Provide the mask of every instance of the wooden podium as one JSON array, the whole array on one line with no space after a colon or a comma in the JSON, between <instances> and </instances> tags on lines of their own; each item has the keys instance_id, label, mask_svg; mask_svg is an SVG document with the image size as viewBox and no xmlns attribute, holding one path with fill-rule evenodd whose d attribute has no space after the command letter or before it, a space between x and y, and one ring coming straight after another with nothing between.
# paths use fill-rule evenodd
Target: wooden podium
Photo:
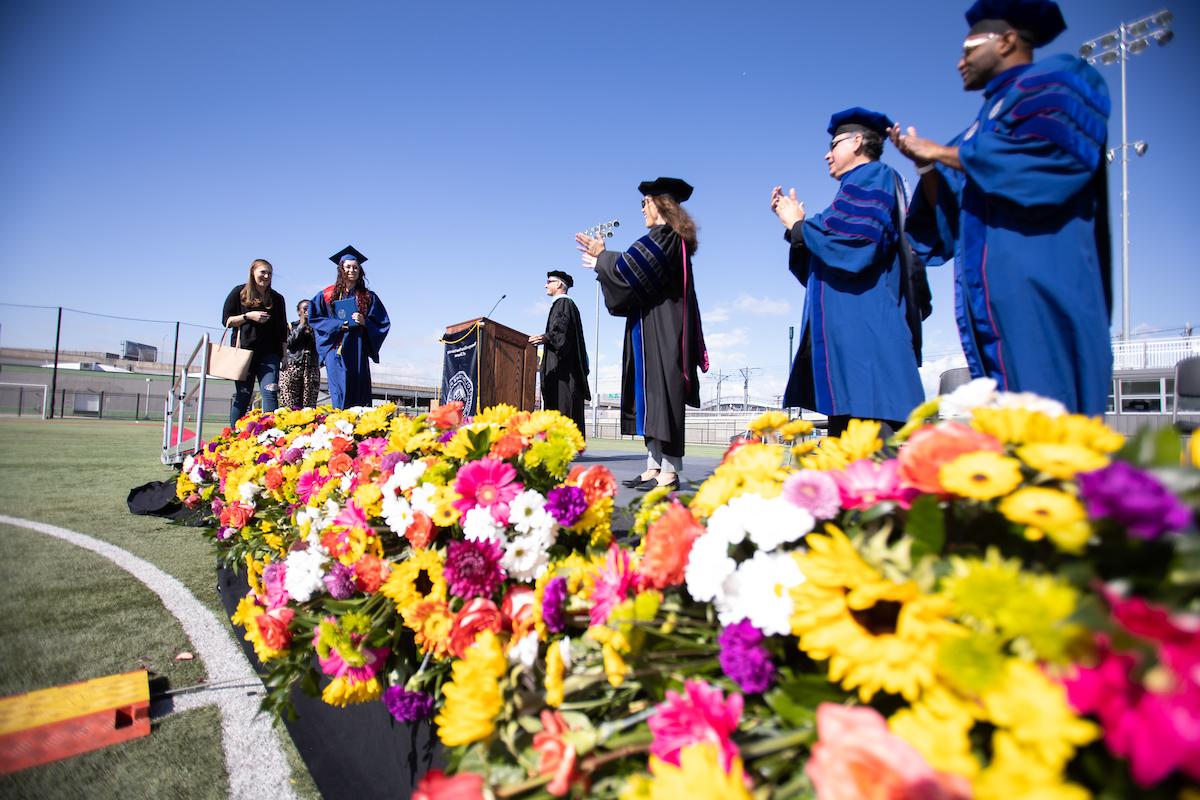
<instances>
[{"instance_id":1,"label":"wooden podium","mask_svg":"<svg viewBox=\"0 0 1200 800\"><path fill-rule=\"evenodd\" d=\"M529 343L527 335L485 318L478 318L446 327L442 340L446 351L439 402L463 398L467 381L472 384L472 404L463 410L468 416L496 404L505 403L524 411L535 410L538 367L536 346ZM470 375L468 370L451 369L451 350L460 356L473 349L475 353L475 375Z\"/></svg>"}]
</instances>

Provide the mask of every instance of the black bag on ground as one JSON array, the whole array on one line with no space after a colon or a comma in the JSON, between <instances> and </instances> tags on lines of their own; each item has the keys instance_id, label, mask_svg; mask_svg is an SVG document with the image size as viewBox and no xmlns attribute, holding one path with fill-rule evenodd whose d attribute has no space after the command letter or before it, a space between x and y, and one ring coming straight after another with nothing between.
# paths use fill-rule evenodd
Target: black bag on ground
<instances>
[{"instance_id":1,"label":"black bag on ground","mask_svg":"<svg viewBox=\"0 0 1200 800\"><path fill-rule=\"evenodd\" d=\"M131 514L171 517L182 509L182 505L176 495L176 479L148 482L129 491L127 498L127 504Z\"/></svg>"}]
</instances>

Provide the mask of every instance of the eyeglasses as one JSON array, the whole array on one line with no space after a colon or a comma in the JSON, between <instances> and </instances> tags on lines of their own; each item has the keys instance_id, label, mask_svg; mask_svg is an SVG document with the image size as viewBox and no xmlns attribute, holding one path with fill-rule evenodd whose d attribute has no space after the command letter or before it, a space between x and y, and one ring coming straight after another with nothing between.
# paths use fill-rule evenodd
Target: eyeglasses
<instances>
[{"instance_id":1,"label":"eyeglasses","mask_svg":"<svg viewBox=\"0 0 1200 800\"><path fill-rule=\"evenodd\" d=\"M829 148L830 152L835 149L837 145L844 141L852 140L857 134L852 133L850 134L845 134L839 137L835 137L830 143Z\"/></svg>"},{"instance_id":2,"label":"eyeglasses","mask_svg":"<svg viewBox=\"0 0 1200 800\"><path fill-rule=\"evenodd\" d=\"M970 52L983 45L993 40L1001 37L1000 33L990 32L992 33L980 34L968 37L963 43L962 53L964 57L970 54Z\"/></svg>"},{"instance_id":3,"label":"eyeglasses","mask_svg":"<svg viewBox=\"0 0 1200 800\"><path fill-rule=\"evenodd\" d=\"M641 207L644 208L651 202L651 198L647 196L643 196L641 203Z\"/></svg>"}]
</instances>

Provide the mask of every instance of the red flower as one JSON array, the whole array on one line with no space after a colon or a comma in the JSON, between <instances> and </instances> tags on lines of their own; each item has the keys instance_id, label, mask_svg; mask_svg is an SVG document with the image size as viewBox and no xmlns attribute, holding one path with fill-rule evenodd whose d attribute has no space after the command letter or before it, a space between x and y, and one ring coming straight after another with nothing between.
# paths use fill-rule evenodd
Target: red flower
<instances>
[{"instance_id":1,"label":"red flower","mask_svg":"<svg viewBox=\"0 0 1200 800\"><path fill-rule=\"evenodd\" d=\"M281 469L276 466L272 466L264 473L264 484L268 490L274 491L280 488L285 480Z\"/></svg>"},{"instance_id":2,"label":"red flower","mask_svg":"<svg viewBox=\"0 0 1200 800\"><path fill-rule=\"evenodd\" d=\"M484 800L484 780L482 776L472 773L464 773L450 777L438 769L432 769L423 777L412 795L412 800Z\"/></svg>"},{"instance_id":3,"label":"red flower","mask_svg":"<svg viewBox=\"0 0 1200 800\"><path fill-rule=\"evenodd\" d=\"M534 750L539 754L538 775L553 774L553 778L546 788L553 796L562 797L568 793L571 782L576 776L576 751L574 745L565 740L564 734L570 732L570 728L560 712L543 710L540 716L544 727L543 731L535 734L533 741Z\"/></svg>"},{"instance_id":4,"label":"red flower","mask_svg":"<svg viewBox=\"0 0 1200 800\"><path fill-rule=\"evenodd\" d=\"M441 430L455 427L463 422L463 401L453 401L430 411L427 417L428 421Z\"/></svg>"},{"instance_id":5,"label":"red flower","mask_svg":"<svg viewBox=\"0 0 1200 800\"><path fill-rule=\"evenodd\" d=\"M656 589L662 589L683 584L684 573L694 540L705 531L686 508L676 501L672 501L671 505L648 529L644 542L644 555L640 569L646 585Z\"/></svg>"},{"instance_id":6,"label":"red flower","mask_svg":"<svg viewBox=\"0 0 1200 800\"><path fill-rule=\"evenodd\" d=\"M429 516L417 510L414 514L413 522L409 525L404 534L414 548L421 549L426 549L435 537L435 529Z\"/></svg>"},{"instance_id":7,"label":"red flower","mask_svg":"<svg viewBox=\"0 0 1200 800\"><path fill-rule=\"evenodd\" d=\"M254 507L241 501L235 501L224 506L220 514L220 521L223 526L239 529L243 528L249 521L255 511Z\"/></svg>"},{"instance_id":8,"label":"red flower","mask_svg":"<svg viewBox=\"0 0 1200 800\"><path fill-rule=\"evenodd\" d=\"M377 591L390 572L390 568L387 562L373 554L364 554L353 566L355 585L360 591L369 594Z\"/></svg>"},{"instance_id":9,"label":"red flower","mask_svg":"<svg viewBox=\"0 0 1200 800\"><path fill-rule=\"evenodd\" d=\"M576 486L583 490L585 498L589 506L606 497L615 497L617 490L616 480L609 469L601 465L586 467L578 465L572 469L568 477L568 483Z\"/></svg>"},{"instance_id":10,"label":"red flower","mask_svg":"<svg viewBox=\"0 0 1200 800\"><path fill-rule=\"evenodd\" d=\"M288 647L292 639L292 635L289 625L294 616L294 610L287 608L279 608L257 616L255 620L264 643L273 650L281 650Z\"/></svg>"},{"instance_id":11,"label":"red flower","mask_svg":"<svg viewBox=\"0 0 1200 800\"><path fill-rule=\"evenodd\" d=\"M501 459L506 459L514 457L521 453L524 448L528 443L526 439L517 432L510 432L492 444L489 455Z\"/></svg>"},{"instance_id":12,"label":"red flower","mask_svg":"<svg viewBox=\"0 0 1200 800\"><path fill-rule=\"evenodd\" d=\"M333 439L331 445L331 453L335 455L348 452L353 448L354 444L353 440L338 436Z\"/></svg>"},{"instance_id":13,"label":"red flower","mask_svg":"<svg viewBox=\"0 0 1200 800\"><path fill-rule=\"evenodd\" d=\"M466 651L474 642L478 634L485 630L490 630L495 633L499 633L504 625L501 612L491 600L476 596L461 609L455 619L449 635L449 652L458 658L462 658Z\"/></svg>"},{"instance_id":14,"label":"red flower","mask_svg":"<svg viewBox=\"0 0 1200 800\"><path fill-rule=\"evenodd\" d=\"M330 458L328 465L331 476L337 476L345 473L353 467L353 460L347 453L341 452Z\"/></svg>"},{"instance_id":15,"label":"red flower","mask_svg":"<svg viewBox=\"0 0 1200 800\"><path fill-rule=\"evenodd\" d=\"M528 586L512 585L509 589L502 600L501 609L505 629L511 630L515 639L519 639L534 628L533 604L534 600L534 591Z\"/></svg>"}]
</instances>

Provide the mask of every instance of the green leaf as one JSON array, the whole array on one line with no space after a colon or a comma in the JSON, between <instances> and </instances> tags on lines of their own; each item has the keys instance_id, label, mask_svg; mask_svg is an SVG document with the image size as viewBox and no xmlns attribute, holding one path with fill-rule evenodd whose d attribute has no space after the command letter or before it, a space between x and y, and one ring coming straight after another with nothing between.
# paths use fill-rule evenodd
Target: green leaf
<instances>
[{"instance_id":1,"label":"green leaf","mask_svg":"<svg viewBox=\"0 0 1200 800\"><path fill-rule=\"evenodd\" d=\"M1173 427L1165 427L1156 430L1147 428L1140 431L1130 440L1120 452L1119 457L1145 467L1155 466L1164 467L1178 467L1182 454L1182 441L1179 433Z\"/></svg>"},{"instance_id":2,"label":"green leaf","mask_svg":"<svg viewBox=\"0 0 1200 800\"><path fill-rule=\"evenodd\" d=\"M911 554L915 561L925 556L939 554L945 545L946 533L944 517L937 498L931 495L923 495L914 501L908 513L906 531L912 542Z\"/></svg>"}]
</instances>

